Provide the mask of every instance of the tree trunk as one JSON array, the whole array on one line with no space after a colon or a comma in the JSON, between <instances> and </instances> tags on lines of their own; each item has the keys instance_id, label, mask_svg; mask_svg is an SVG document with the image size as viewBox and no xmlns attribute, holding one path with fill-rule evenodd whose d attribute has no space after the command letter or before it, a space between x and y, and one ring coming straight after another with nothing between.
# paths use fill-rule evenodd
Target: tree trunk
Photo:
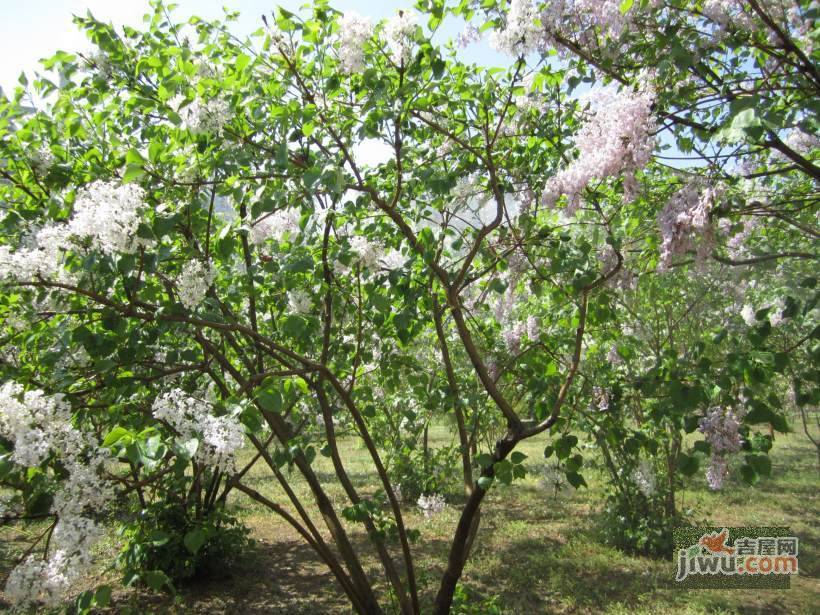
<instances>
[{"instance_id":1,"label":"tree trunk","mask_svg":"<svg viewBox=\"0 0 820 615\"><path fill-rule=\"evenodd\" d=\"M476 483L461 514L451 546L448 558L448 564L441 581L440 587L435 600L433 615L447 615L450 611L456 586L460 578L469 553L470 546L478 530L478 521L480 513L480 506L487 491ZM502 460L511 452L519 440L515 435L508 432L504 438L497 441L493 459L494 463ZM481 478L494 478L494 464L492 464L481 471Z\"/></svg>"}]
</instances>

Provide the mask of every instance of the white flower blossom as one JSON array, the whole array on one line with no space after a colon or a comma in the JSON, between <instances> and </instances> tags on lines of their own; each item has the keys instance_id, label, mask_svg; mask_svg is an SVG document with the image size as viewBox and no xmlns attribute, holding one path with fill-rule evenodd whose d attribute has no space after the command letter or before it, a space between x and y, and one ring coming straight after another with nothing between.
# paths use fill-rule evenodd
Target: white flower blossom
<instances>
[{"instance_id":1,"label":"white flower blossom","mask_svg":"<svg viewBox=\"0 0 820 615\"><path fill-rule=\"evenodd\" d=\"M713 490L718 490L722 489L725 480L728 476L728 461L725 456L713 454L710 458L710 462L706 474L707 485Z\"/></svg>"},{"instance_id":2,"label":"white flower blossom","mask_svg":"<svg viewBox=\"0 0 820 615\"><path fill-rule=\"evenodd\" d=\"M68 224L68 233L79 238L90 238L92 246L107 254L124 253L136 253L141 246L146 247L152 245L152 241L138 236L138 228L141 221L141 212L145 207L145 191L136 184L124 184L120 185L110 182L96 181L80 191L75 202L73 215Z\"/></svg>"},{"instance_id":3,"label":"white flower blossom","mask_svg":"<svg viewBox=\"0 0 820 615\"><path fill-rule=\"evenodd\" d=\"M213 416L210 404L190 396L180 389L176 388L156 398L153 407L153 417L168 422L185 440L196 439L200 442L193 459L219 471L231 473L235 470L235 458L237 450L244 445L244 428L236 418L229 416Z\"/></svg>"},{"instance_id":4,"label":"white flower blossom","mask_svg":"<svg viewBox=\"0 0 820 615\"><path fill-rule=\"evenodd\" d=\"M750 304L745 304L741 310L740 314L747 326L752 326L756 324L755 310Z\"/></svg>"},{"instance_id":5,"label":"white flower blossom","mask_svg":"<svg viewBox=\"0 0 820 615\"><path fill-rule=\"evenodd\" d=\"M343 71L349 74L361 71L364 65L364 44L372 36L373 28L370 19L362 17L354 12L347 12L339 21L339 59Z\"/></svg>"},{"instance_id":6,"label":"white flower blossom","mask_svg":"<svg viewBox=\"0 0 820 615\"><path fill-rule=\"evenodd\" d=\"M108 54L102 50L98 50L87 57L86 63L88 67L96 70L98 76L102 79L107 81L113 73L115 65Z\"/></svg>"},{"instance_id":7,"label":"white flower blossom","mask_svg":"<svg viewBox=\"0 0 820 615\"><path fill-rule=\"evenodd\" d=\"M259 218L252 226L249 235L252 242L258 246L270 239L279 242L286 238L296 237L300 232L300 224L301 212L295 208L285 208Z\"/></svg>"},{"instance_id":8,"label":"white flower blossom","mask_svg":"<svg viewBox=\"0 0 820 615\"><path fill-rule=\"evenodd\" d=\"M785 304L784 300L780 297L775 303L770 310L768 317L770 323L773 328L781 324L785 318L783 314L785 308Z\"/></svg>"},{"instance_id":9,"label":"white flower blossom","mask_svg":"<svg viewBox=\"0 0 820 615\"><path fill-rule=\"evenodd\" d=\"M185 263L179 276L176 282L180 301L186 309L193 310L199 305L206 295L215 278L215 271L209 266L197 260L192 260Z\"/></svg>"},{"instance_id":10,"label":"white flower blossom","mask_svg":"<svg viewBox=\"0 0 820 615\"><path fill-rule=\"evenodd\" d=\"M87 512L103 510L113 496L113 487L99 474L103 465L109 458L108 452L97 445L92 434L78 430L71 422L71 409L61 395L49 396L38 390L26 391L18 383L6 382L0 389L0 435L12 441L14 448L10 460L24 467L37 467L53 454L68 475L60 481L51 509L58 519L50 540L50 549L46 560L31 555L10 572L5 589L6 596L17 607L28 609L38 604L53 607L62 602L76 580L84 574L92 563L91 549L102 534L96 524L85 516Z\"/></svg>"},{"instance_id":11,"label":"white flower blossom","mask_svg":"<svg viewBox=\"0 0 820 615\"><path fill-rule=\"evenodd\" d=\"M641 460L637 467L633 471L630 477L632 481L643 495L648 498L652 496L656 490L656 476L654 470L649 462L645 460Z\"/></svg>"},{"instance_id":12,"label":"white flower blossom","mask_svg":"<svg viewBox=\"0 0 820 615\"><path fill-rule=\"evenodd\" d=\"M421 510L424 515L428 519L444 510L446 506L446 502L442 494L434 494L426 495L422 494L417 501L417 505Z\"/></svg>"},{"instance_id":13,"label":"white flower blossom","mask_svg":"<svg viewBox=\"0 0 820 615\"><path fill-rule=\"evenodd\" d=\"M506 15L504 28L493 32L490 38L490 45L497 51L512 56L522 56L536 50L543 39L542 29L536 22L539 16L535 4L530 0L512 0L509 10Z\"/></svg>"},{"instance_id":14,"label":"white flower blossom","mask_svg":"<svg viewBox=\"0 0 820 615\"><path fill-rule=\"evenodd\" d=\"M96 181L80 190L74 205L73 215L67 223L48 223L26 238L16 251L7 246L0 246L0 279L30 280L39 276L45 278L56 278L62 281L71 281L72 277L63 267L63 252L76 247L72 240L87 243L90 248L111 255L118 253L134 253L142 246L152 245L152 241L138 236L138 229L144 207L144 190L133 184L120 185L101 181Z\"/></svg>"},{"instance_id":15,"label":"white flower blossom","mask_svg":"<svg viewBox=\"0 0 820 615\"><path fill-rule=\"evenodd\" d=\"M593 389L593 407L597 410L603 412L607 411L610 406L610 400L608 391L604 387L594 386Z\"/></svg>"},{"instance_id":16,"label":"white flower blossom","mask_svg":"<svg viewBox=\"0 0 820 615\"><path fill-rule=\"evenodd\" d=\"M42 175L46 174L55 163L55 157L50 148L47 144L43 144L30 155L30 162L35 171Z\"/></svg>"},{"instance_id":17,"label":"white flower blossom","mask_svg":"<svg viewBox=\"0 0 820 615\"><path fill-rule=\"evenodd\" d=\"M479 42L481 39L481 34L478 28L472 24L467 24L462 32L459 33L456 37L456 45L462 49L467 47L471 44Z\"/></svg>"},{"instance_id":18,"label":"white flower blossom","mask_svg":"<svg viewBox=\"0 0 820 615\"><path fill-rule=\"evenodd\" d=\"M785 145L797 153L805 156L814 150L820 148L820 138L815 134L809 133L798 127L791 130L785 140Z\"/></svg>"},{"instance_id":19,"label":"white flower blossom","mask_svg":"<svg viewBox=\"0 0 820 615\"><path fill-rule=\"evenodd\" d=\"M744 9L743 3L739 0L705 0L702 9L702 14L721 28L726 29L732 28L739 29L753 29L755 23L751 14Z\"/></svg>"},{"instance_id":20,"label":"white flower blossom","mask_svg":"<svg viewBox=\"0 0 820 615\"><path fill-rule=\"evenodd\" d=\"M610 43L601 48L598 44L599 39L608 38L617 39L631 24L637 5L632 10L625 13L621 11L622 0L551 0L540 17L548 37L563 57L568 53L560 39L566 39L566 32L573 32L582 46L589 47L599 47L596 51L603 54L608 54L617 50L617 46Z\"/></svg>"},{"instance_id":21,"label":"white flower blossom","mask_svg":"<svg viewBox=\"0 0 820 615\"><path fill-rule=\"evenodd\" d=\"M288 307L290 312L294 314L305 315L311 313L313 306L313 301L311 295L302 289L295 289L288 292Z\"/></svg>"},{"instance_id":22,"label":"white flower blossom","mask_svg":"<svg viewBox=\"0 0 820 615\"><path fill-rule=\"evenodd\" d=\"M398 250L392 249L383 255L380 260L381 265L388 270L393 270L400 269L406 261L405 256Z\"/></svg>"},{"instance_id":23,"label":"white flower blossom","mask_svg":"<svg viewBox=\"0 0 820 615\"><path fill-rule=\"evenodd\" d=\"M193 134L211 134L218 137L222 135L224 127L231 119L231 110L229 105L224 99L214 98L206 101L194 100L184 108L180 108L178 112L183 122L183 126Z\"/></svg>"},{"instance_id":24,"label":"white flower blossom","mask_svg":"<svg viewBox=\"0 0 820 615\"><path fill-rule=\"evenodd\" d=\"M373 269L377 268L379 261L382 256L382 252L378 245L371 242L366 238L362 236L354 236L350 238L350 245L351 251L356 255L356 259L363 269Z\"/></svg>"},{"instance_id":25,"label":"white flower blossom","mask_svg":"<svg viewBox=\"0 0 820 615\"><path fill-rule=\"evenodd\" d=\"M706 478L711 489L716 490L721 489L728 472L728 465L727 456L740 451L743 441L739 431L742 418L745 413L742 409L733 410L729 408L713 407L708 409L705 417L700 420L698 429L703 433L706 441L710 444L712 451L709 468L707 469Z\"/></svg>"},{"instance_id":26,"label":"white flower blossom","mask_svg":"<svg viewBox=\"0 0 820 615\"><path fill-rule=\"evenodd\" d=\"M408 11L400 11L397 15L387 21L385 28L385 34L391 53L393 61L397 64L408 64L412 58L414 43L414 37L417 25L417 18L414 12Z\"/></svg>"}]
</instances>

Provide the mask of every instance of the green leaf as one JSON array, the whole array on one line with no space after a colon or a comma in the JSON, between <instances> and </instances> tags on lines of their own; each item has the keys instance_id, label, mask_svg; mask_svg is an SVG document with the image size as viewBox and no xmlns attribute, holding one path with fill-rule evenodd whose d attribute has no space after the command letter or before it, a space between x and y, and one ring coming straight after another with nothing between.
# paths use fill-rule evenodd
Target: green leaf
<instances>
[{"instance_id":1,"label":"green leaf","mask_svg":"<svg viewBox=\"0 0 820 615\"><path fill-rule=\"evenodd\" d=\"M126 164L129 165L133 164L142 167L145 161L141 154L138 150L134 149L130 149L127 153L125 159Z\"/></svg>"},{"instance_id":2,"label":"green leaf","mask_svg":"<svg viewBox=\"0 0 820 615\"><path fill-rule=\"evenodd\" d=\"M281 329L290 337L299 337L307 330L307 320L300 316L290 315L285 318Z\"/></svg>"},{"instance_id":3,"label":"green leaf","mask_svg":"<svg viewBox=\"0 0 820 615\"><path fill-rule=\"evenodd\" d=\"M698 440L693 445L693 451L701 452L707 455L711 453L711 447L709 443L704 440Z\"/></svg>"},{"instance_id":4,"label":"green leaf","mask_svg":"<svg viewBox=\"0 0 820 615\"><path fill-rule=\"evenodd\" d=\"M521 464L527 457L527 455L519 451L514 451L511 455L510 459L513 464Z\"/></svg>"},{"instance_id":5,"label":"green leaf","mask_svg":"<svg viewBox=\"0 0 820 615\"><path fill-rule=\"evenodd\" d=\"M634 0L622 0L619 6L620 11L622 15L625 15L632 7L634 3Z\"/></svg>"},{"instance_id":6,"label":"green leaf","mask_svg":"<svg viewBox=\"0 0 820 615\"><path fill-rule=\"evenodd\" d=\"M147 542L154 546L161 546L165 544L170 540L170 535L163 531L159 529L155 529L149 533L147 538Z\"/></svg>"},{"instance_id":7,"label":"green leaf","mask_svg":"<svg viewBox=\"0 0 820 615\"><path fill-rule=\"evenodd\" d=\"M261 392L257 395L257 400L262 408L267 411L277 413L281 410L283 403L282 397L279 391L274 389L269 389Z\"/></svg>"},{"instance_id":8,"label":"green leaf","mask_svg":"<svg viewBox=\"0 0 820 615\"><path fill-rule=\"evenodd\" d=\"M679 458L677 467L679 472L684 476L689 477L694 475L698 470L700 463L698 457L687 455L682 453Z\"/></svg>"},{"instance_id":9,"label":"green leaf","mask_svg":"<svg viewBox=\"0 0 820 615\"><path fill-rule=\"evenodd\" d=\"M111 587L106 585L98 587L94 595L94 602L96 606L101 607L105 607L109 605L112 593Z\"/></svg>"},{"instance_id":10,"label":"green leaf","mask_svg":"<svg viewBox=\"0 0 820 615\"><path fill-rule=\"evenodd\" d=\"M132 432L122 427L116 426L105 437L102 444L103 447L110 447L114 444L125 438L133 438Z\"/></svg>"},{"instance_id":11,"label":"green leaf","mask_svg":"<svg viewBox=\"0 0 820 615\"><path fill-rule=\"evenodd\" d=\"M733 115L729 123L718 132L718 137L732 143L744 141L758 141L762 136L765 130L764 123L758 115L756 107L750 107L742 110Z\"/></svg>"},{"instance_id":12,"label":"green leaf","mask_svg":"<svg viewBox=\"0 0 820 615\"><path fill-rule=\"evenodd\" d=\"M577 437L571 434L565 434L554 443L554 445L556 454L559 459L564 459L568 457L573 447L577 445L578 439Z\"/></svg>"},{"instance_id":13,"label":"green leaf","mask_svg":"<svg viewBox=\"0 0 820 615\"><path fill-rule=\"evenodd\" d=\"M206 532L200 528L194 528L185 535L183 542L185 546L191 554L196 554L205 543L207 538Z\"/></svg>"},{"instance_id":14,"label":"green leaf","mask_svg":"<svg viewBox=\"0 0 820 615\"><path fill-rule=\"evenodd\" d=\"M493 458L490 454L482 453L476 456L476 460L480 467L485 468L491 466L493 463Z\"/></svg>"},{"instance_id":15,"label":"green leaf","mask_svg":"<svg viewBox=\"0 0 820 615\"><path fill-rule=\"evenodd\" d=\"M142 578L148 587L156 591L160 591L163 587L167 585L170 587L170 581L166 574L160 570L154 570L143 573Z\"/></svg>"},{"instance_id":16,"label":"green leaf","mask_svg":"<svg viewBox=\"0 0 820 615\"><path fill-rule=\"evenodd\" d=\"M576 472L570 472L566 474L567 480L576 490L582 486L587 487L585 480L582 475L581 475Z\"/></svg>"},{"instance_id":17,"label":"green leaf","mask_svg":"<svg viewBox=\"0 0 820 615\"><path fill-rule=\"evenodd\" d=\"M577 454L566 460L565 464L565 468L566 472L571 473L575 473L582 467L583 463L583 457L579 454Z\"/></svg>"},{"instance_id":18,"label":"green leaf","mask_svg":"<svg viewBox=\"0 0 820 615\"><path fill-rule=\"evenodd\" d=\"M142 166L143 165L132 164L127 165L122 178L122 183L129 183L134 182L142 178L146 174Z\"/></svg>"},{"instance_id":19,"label":"green leaf","mask_svg":"<svg viewBox=\"0 0 820 615\"><path fill-rule=\"evenodd\" d=\"M248 55L244 54L239 54L236 58L234 65L237 72L242 72L249 64L251 59Z\"/></svg>"},{"instance_id":20,"label":"green leaf","mask_svg":"<svg viewBox=\"0 0 820 615\"><path fill-rule=\"evenodd\" d=\"M174 451L177 456L187 461L193 458L198 449L199 441L197 438L192 438L185 440L178 438L174 443Z\"/></svg>"}]
</instances>

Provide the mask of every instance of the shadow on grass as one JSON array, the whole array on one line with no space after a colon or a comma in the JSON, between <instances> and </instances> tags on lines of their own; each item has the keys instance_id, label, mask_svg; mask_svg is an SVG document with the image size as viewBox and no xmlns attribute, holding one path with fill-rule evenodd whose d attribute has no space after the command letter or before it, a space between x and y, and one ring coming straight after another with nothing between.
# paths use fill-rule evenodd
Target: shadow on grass
<instances>
[{"instance_id":1,"label":"shadow on grass","mask_svg":"<svg viewBox=\"0 0 820 615\"><path fill-rule=\"evenodd\" d=\"M317 615L350 613L346 598L332 575L328 572L310 547L304 543L281 541L274 543L256 541L247 551L239 562L211 573L207 578L192 580L179 587L177 597L137 590L115 592L113 606L106 612L113 613L125 612L128 607L138 613L235 614L251 615L260 614Z\"/></svg>"}]
</instances>

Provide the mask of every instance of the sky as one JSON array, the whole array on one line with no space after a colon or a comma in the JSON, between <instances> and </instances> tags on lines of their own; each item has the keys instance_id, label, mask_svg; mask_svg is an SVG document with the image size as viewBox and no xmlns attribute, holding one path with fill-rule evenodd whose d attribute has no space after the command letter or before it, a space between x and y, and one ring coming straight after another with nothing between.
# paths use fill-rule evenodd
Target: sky
<instances>
[{"instance_id":1,"label":"sky","mask_svg":"<svg viewBox=\"0 0 820 615\"><path fill-rule=\"evenodd\" d=\"M150 10L148 0L0 0L0 58L4 58L0 67L0 87L10 93L17 85L20 72L24 71L30 76L37 67L39 59L48 57L58 50L73 52L90 49L90 45L85 36L72 22L72 14L84 15L89 9L97 19L119 25L129 25L139 29L142 25L142 16ZM278 4L294 12L307 0L175 0L178 7L174 13L179 22L194 14L203 18L217 18L223 15L223 6L242 13L236 28L237 35L247 35L262 26L260 16L271 11ZM395 14L397 10L411 8L412 0L382 0L378 2L362 0L332 0L332 5L340 11L352 10L375 21ZM470 45L462 54L462 59L485 64L500 64L501 60L486 43ZM455 37L463 25L451 20L444 23L442 33L445 38Z\"/></svg>"}]
</instances>

